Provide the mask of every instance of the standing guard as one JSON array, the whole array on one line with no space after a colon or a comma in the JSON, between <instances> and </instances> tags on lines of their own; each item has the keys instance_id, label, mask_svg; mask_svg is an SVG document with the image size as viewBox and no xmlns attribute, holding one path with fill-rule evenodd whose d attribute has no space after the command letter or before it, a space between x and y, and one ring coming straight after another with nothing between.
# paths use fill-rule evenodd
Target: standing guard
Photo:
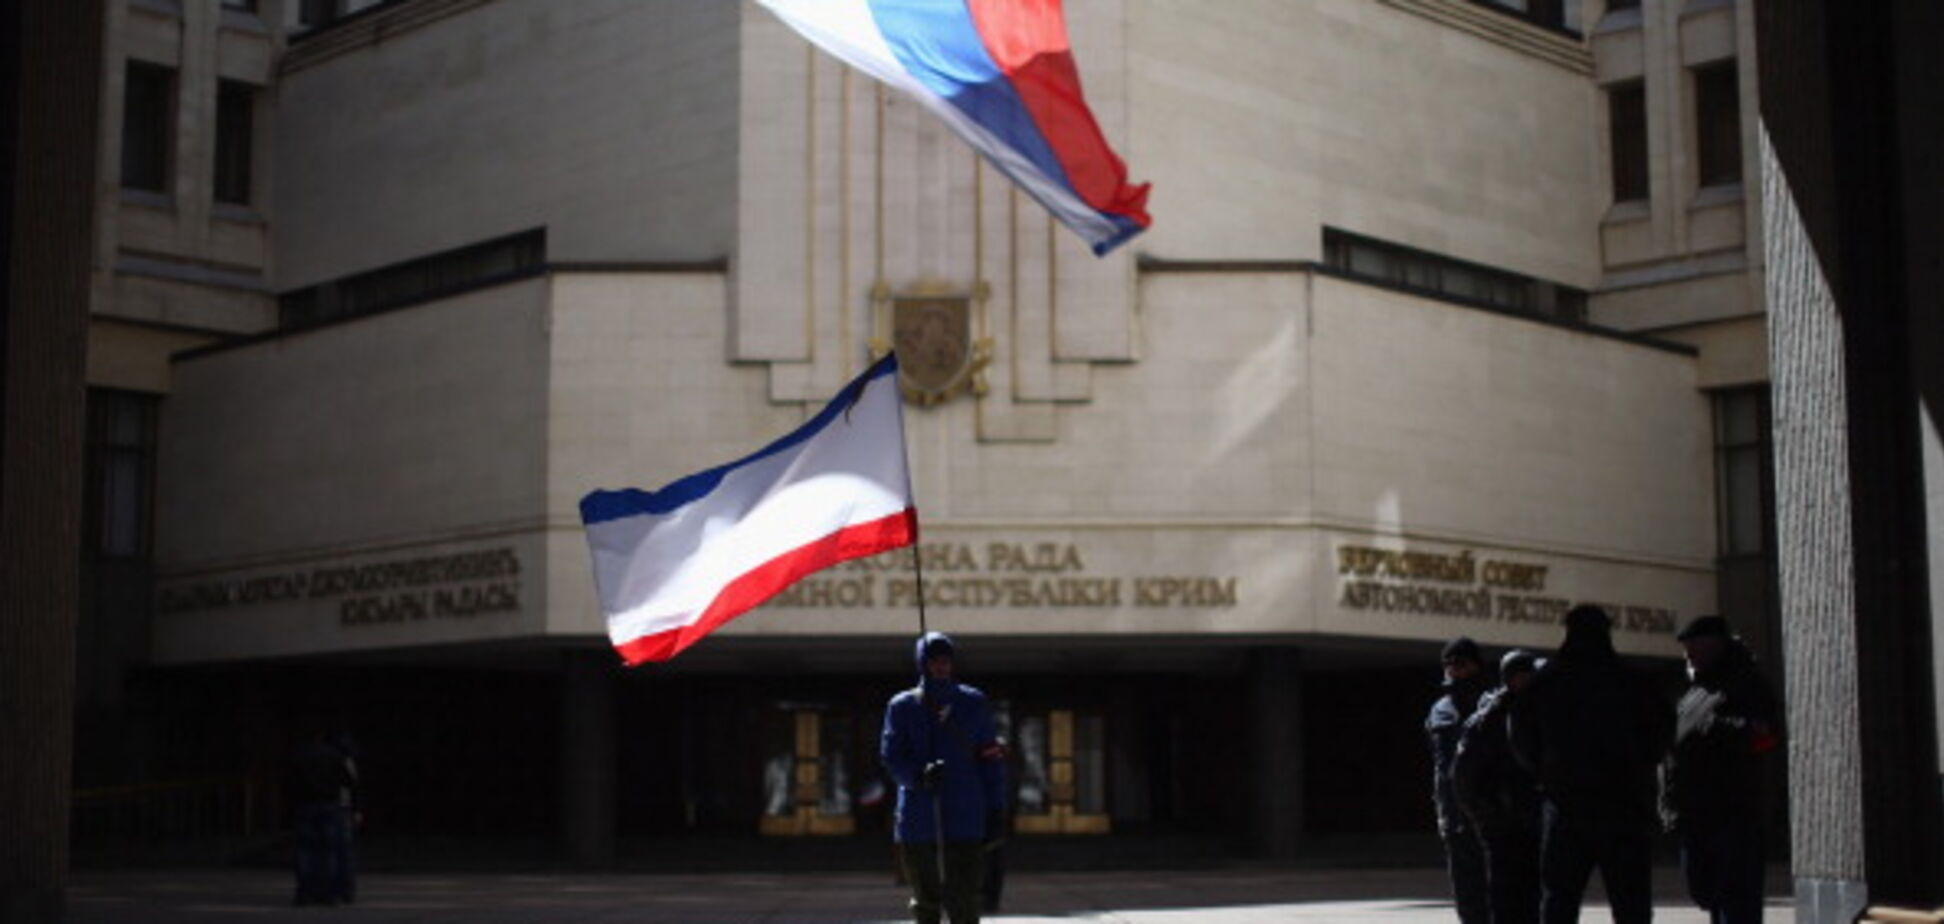
<instances>
[{"instance_id":1,"label":"standing guard","mask_svg":"<svg viewBox=\"0 0 1944 924\"><path fill-rule=\"evenodd\" d=\"M1433 761L1433 793L1439 831L1445 846L1454 899L1461 924L1490 924L1489 896L1483 844L1460 805L1453 787L1452 767L1466 720L1472 715L1486 686L1479 646L1469 637L1459 637L1446 644L1442 653L1445 695L1433 704L1425 724Z\"/></svg>"},{"instance_id":2,"label":"standing guard","mask_svg":"<svg viewBox=\"0 0 1944 924\"><path fill-rule=\"evenodd\" d=\"M919 686L897 693L887 705L880 745L882 763L899 786L894 835L900 845L905 877L912 887L911 911L917 924L937 924L946 918L955 924L975 924L979 919L986 843L1002 837L1005 805L1004 746L998 741L987 699L979 689L955 681L955 644L944 633L928 632L917 641L915 658L919 674Z\"/></svg>"}]
</instances>

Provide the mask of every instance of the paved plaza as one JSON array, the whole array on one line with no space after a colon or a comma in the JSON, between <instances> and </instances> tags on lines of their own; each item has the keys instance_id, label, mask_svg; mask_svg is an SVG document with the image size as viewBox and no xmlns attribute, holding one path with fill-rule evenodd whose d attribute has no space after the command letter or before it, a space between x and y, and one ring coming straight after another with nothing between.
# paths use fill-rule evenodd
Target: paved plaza
<instances>
[{"instance_id":1,"label":"paved plaza","mask_svg":"<svg viewBox=\"0 0 1944 924\"><path fill-rule=\"evenodd\" d=\"M289 907L290 878L271 869L198 869L76 873L70 892L70 920L79 924L172 924L176 922L347 921L425 924L453 922L788 922L794 924L901 921L902 893L887 877L865 873L553 874L370 874L361 878L358 904L331 909ZM1020 873L1008 882L1007 908L987 921L1146 924L1297 922L1428 924L1455 921L1439 869L1343 870L1232 868L1183 872ZM1707 918L1685 901L1674 870L1656 870L1657 923L1705 924ZM1773 924L1794 920L1786 898L1773 899L1765 919ZM1605 906L1593 901L1581 918L1589 922L1610 921ZM1770 883L1785 881L1777 870Z\"/></svg>"}]
</instances>

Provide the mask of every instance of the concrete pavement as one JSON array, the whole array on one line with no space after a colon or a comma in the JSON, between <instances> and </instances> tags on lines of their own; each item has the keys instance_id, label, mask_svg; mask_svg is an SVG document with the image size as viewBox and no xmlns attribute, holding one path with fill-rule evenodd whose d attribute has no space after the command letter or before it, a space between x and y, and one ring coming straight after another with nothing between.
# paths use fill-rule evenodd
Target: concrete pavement
<instances>
[{"instance_id":1,"label":"concrete pavement","mask_svg":"<svg viewBox=\"0 0 1944 924\"><path fill-rule=\"evenodd\" d=\"M884 875L850 872L656 874L652 873L421 874L375 873L361 876L359 902L340 908L291 908L289 875L265 868L76 872L70 888L70 921L80 924L178 924L182 922L386 922L390 924L509 924L513 922L788 922L798 924L902 921L903 892ZM1272 922L1355 924L1448 924L1455 921L1439 869L1334 870L1239 867L1189 871L1019 873L1009 878L1006 909L985 920L1004 922L1112 922L1116 924L1266 924ZM1706 916L1685 901L1675 870L1657 869L1657 923L1706 924ZM1772 899L1765 921L1778 924L1794 919L1786 898ZM1596 899L1581 917L1590 923L1611 920Z\"/></svg>"}]
</instances>

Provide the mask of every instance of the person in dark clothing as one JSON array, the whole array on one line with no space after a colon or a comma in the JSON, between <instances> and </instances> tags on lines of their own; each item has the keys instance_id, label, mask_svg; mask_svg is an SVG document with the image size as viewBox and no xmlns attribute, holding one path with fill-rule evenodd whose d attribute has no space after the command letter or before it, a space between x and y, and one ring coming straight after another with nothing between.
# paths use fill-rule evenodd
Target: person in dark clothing
<instances>
[{"instance_id":1,"label":"person in dark clothing","mask_svg":"<svg viewBox=\"0 0 1944 924\"><path fill-rule=\"evenodd\" d=\"M1519 695L1531 683L1540 661L1529 651L1515 649L1500 661L1501 686L1484 696L1464 727L1453 764L1453 790L1485 847L1492 924L1536 924L1540 903L1540 799L1535 779L1512 756L1508 728L1509 715Z\"/></svg>"},{"instance_id":2,"label":"person in dark clothing","mask_svg":"<svg viewBox=\"0 0 1944 924\"><path fill-rule=\"evenodd\" d=\"M988 702L982 691L955 681L956 647L950 638L934 631L919 638L914 655L919 672L919 686L896 694L887 705L880 744L881 762L899 787L894 830L906 879L912 887L911 911L918 924L937 924L946 916L955 924L975 924L980 918L980 887L987 844L1003 836L1005 799L1004 748L998 741Z\"/></svg>"},{"instance_id":3,"label":"person in dark clothing","mask_svg":"<svg viewBox=\"0 0 1944 924\"><path fill-rule=\"evenodd\" d=\"M350 867L350 839L355 816L356 774L349 756L319 728L307 734L292 756L286 788L292 808L296 839L294 869L296 881L294 905L335 905L352 900L353 871Z\"/></svg>"},{"instance_id":4,"label":"person in dark clothing","mask_svg":"<svg viewBox=\"0 0 1944 924\"><path fill-rule=\"evenodd\" d=\"M1691 685L1678 704L1674 746L1663 769L1663 822L1680 837L1682 864L1691 896L1715 924L1760 924L1765 875L1763 826L1765 763L1780 745L1778 707L1772 689L1747 648L1734 636L1725 618L1710 615L1695 618L1677 636L1686 650Z\"/></svg>"},{"instance_id":5,"label":"person in dark clothing","mask_svg":"<svg viewBox=\"0 0 1944 924\"><path fill-rule=\"evenodd\" d=\"M1459 637L1446 644L1442 653L1445 694L1433 704L1425 723L1433 764L1433 793L1439 831L1444 843L1455 904L1462 924L1490 924L1489 892L1483 844L1460 805L1453 787L1452 767L1466 720L1471 716L1487 686L1480 648L1471 638Z\"/></svg>"},{"instance_id":6,"label":"person in dark clothing","mask_svg":"<svg viewBox=\"0 0 1944 924\"><path fill-rule=\"evenodd\" d=\"M1657 827L1658 767L1673 737L1673 711L1642 675L1622 663L1612 645L1610 617L1598 606L1580 605L1567 612L1565 641L1514 706L1509 724L1515 757L1538 779L1543 799L1541 857L1542 919L1545 924L1576 923L1586 885L1593 869L1599 867L1616 924L1643 924L1651 920L1651 850Z\"/></svg>"}]
</instances>

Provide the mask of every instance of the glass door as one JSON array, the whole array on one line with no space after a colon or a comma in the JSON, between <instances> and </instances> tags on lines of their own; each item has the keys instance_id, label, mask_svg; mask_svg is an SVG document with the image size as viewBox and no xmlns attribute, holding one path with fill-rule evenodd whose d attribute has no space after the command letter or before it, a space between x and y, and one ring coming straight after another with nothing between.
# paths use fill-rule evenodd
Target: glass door
<instances>
[{"instance_id":1,"label":"glass door","mask_svg":"<svg viewBox=\"0 0 1944 924\"><path fill-rule=\"evenodd\" d=\"M781 704L766 723L763 737L766 757L763 776L763 813L758 827L765 836L842 836L855 832L847 757L851 750L851 725L848 715L819 706Z\"/></svg>"},{"instance_id":2,"label":"glass door","mask_svg":"<svg viewBox=\"0 0 1944 924\"><path fill-rule=\"evenodd\" d=\"M1021 712L1016 719L1017 774L1014 831L1023 834L1104 834L1112 830L1105 799L1105 722L1101 715L1066 709L1052 709L1036 712Z\"/></svg>"}]
</instances>

